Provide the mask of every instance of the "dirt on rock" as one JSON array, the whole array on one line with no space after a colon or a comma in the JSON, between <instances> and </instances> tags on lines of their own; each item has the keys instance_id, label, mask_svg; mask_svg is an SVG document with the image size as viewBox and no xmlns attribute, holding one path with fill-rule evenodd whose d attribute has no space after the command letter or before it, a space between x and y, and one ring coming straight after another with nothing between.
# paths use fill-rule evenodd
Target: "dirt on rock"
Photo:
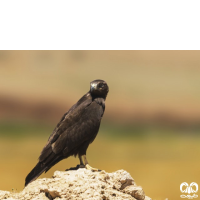
<instances>
[{"instance_id":1,"label":"dirt on rock","mask_svg":"<svg viewBox=\"0 0 200 200\"><path fill-rule=\"evenodd\" d=\"M38 179L29 184L24 190L18 193L11 192L5 191L0 191L0 200L55 200L94 200L123 200L121 199L130 200L152 200L147 196L146 196L143 190L140 186L137 186L134 180L129 173L123 170L119 170L115 172L109 173L103 171L97 172L93 172L84 168L76 170L62 171L55 171L55 172L52 178L48 178Z\"/></svg>"}]
</instances>

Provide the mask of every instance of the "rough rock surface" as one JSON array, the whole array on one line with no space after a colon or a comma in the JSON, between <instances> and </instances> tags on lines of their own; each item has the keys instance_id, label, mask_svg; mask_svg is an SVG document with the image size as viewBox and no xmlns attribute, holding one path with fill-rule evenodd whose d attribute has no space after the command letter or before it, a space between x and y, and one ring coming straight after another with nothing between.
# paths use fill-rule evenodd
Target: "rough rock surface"
<instances>
[{"instance_id":1,"label":"rough rock surface","mask_svg":"<svg viewBox=\"0 0 200 200\"><path fill-rule=\"evenodd\" d=\"M123 200L121 199L130 200L151 200L151 198L147 197L141 187L136 185L133 178L131 177L129 173L123 170L119 170L112 173L108 173L104 171L98 172L93 172L84 168L83 169L64 171L65 172L57 171L55 172L52 178L48 178L38 179L29 184L24 190L18 193L14 193L5 191L0 191L0 199L13 200L71 200L84 200L88 199L95 200Z\"/></svg>"}]
</instances>

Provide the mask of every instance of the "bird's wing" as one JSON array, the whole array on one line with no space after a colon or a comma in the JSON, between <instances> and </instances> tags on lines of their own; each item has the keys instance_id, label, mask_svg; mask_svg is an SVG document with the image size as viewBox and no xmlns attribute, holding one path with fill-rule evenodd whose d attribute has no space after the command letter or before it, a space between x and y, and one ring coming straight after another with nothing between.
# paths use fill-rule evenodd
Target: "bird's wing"
<instances>
[{"instance_id":1,"label":"bird's wing","mask_svg":"<svg viewBox=\"0 0 200 200\"><path fill-rule=\"evenodd\" d=\"M65 127L65 123L63 123L62 132L54 143L52 143L52 149L55 154L62 152L66 155L68 153L69 153L78 148L86 142L89 144L94 138L96 135L98 131L100 124L103 109L100 105L95 102L92 102L92 103L86 106L87 107L81 105L81 106L74 110L71 115L71 119L69 119L71 125L66 128Z\"/></svg>"},{"instance_id":2,"label":"bird's wing","mask_svg":"<svg viewBox=\"0 0 200 200\"><path fill-rule=\"evenodd\" d=\"M55 128L52 133L49 137L48 141L49 143L53 143L55 140L56 142L56 140L59 135L62 124L65 122L73 111L82 104L82 109L85 106L89 105L92 101L90 97L91 97L89 93L89 92L87 93L75 104L64 114L60 121ZM70 125L69 123L68 125Z\"/></svg>"},{"instance_id":3,"label":"bird's wing","mask_svg":"<svg viewBox=\"0 0 200 200\"><path fill-rule=\"evenodd\" d=\"M48 142L41 153L39 160L40 161L46 160L48 156L52 151L56 154L64 153L65 154L69 153L82 144L87 140L90 140L93 135L97 133L99 128L100 122L102 116L103 110L102 106L91 100L91 98L83 97L65 114L54 130L52 134L49 138Z\"/></svg>"}]
</instances>

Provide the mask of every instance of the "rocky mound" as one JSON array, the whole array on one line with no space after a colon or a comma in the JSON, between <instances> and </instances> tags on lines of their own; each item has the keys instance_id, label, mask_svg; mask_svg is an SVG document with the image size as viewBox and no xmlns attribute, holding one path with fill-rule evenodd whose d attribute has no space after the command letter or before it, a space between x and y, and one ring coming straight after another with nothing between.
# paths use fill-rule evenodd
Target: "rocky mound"
<instances>
[{"instance_id":1,"label":"rocky mound","mask_svg":"<svg viewBox=\"0 0 200 200\"><path fill-rule=\"evenodd\" d=\"M147 197L141 187L136 185L133 178L131 177L129 173L123 170L119 170L112 173L108 173L104 171L98 172L93 172L84 168L83 169L64 171L65 172L56 171L52 178L48 178L38 179L29 184L24 190L19 193L15 193L4 191L0 191L0 199L13 200L71 200L88 200L86 199L95 200L123 200L121 199L130 200L151 200L151 198Z\"/></svg>"}]
</instances>

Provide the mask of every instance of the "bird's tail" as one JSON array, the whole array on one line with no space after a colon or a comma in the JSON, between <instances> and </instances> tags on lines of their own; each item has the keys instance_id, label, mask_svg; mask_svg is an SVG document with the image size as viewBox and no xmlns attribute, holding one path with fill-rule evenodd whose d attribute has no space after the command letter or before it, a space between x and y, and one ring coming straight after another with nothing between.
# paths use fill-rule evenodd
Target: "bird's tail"
<instances>
[{"instance_id":1,"label":"bird's tail","mask_svg":"<svg viewBox=\"0 0 200 200\"><path fill-rule=\"evenodd\" d=\"M38 162L37 164L27 176L25 180L25 187L31 182L38 178L44 171L45 173L54 165L63 159L65 158L61 156L56 157L54 153L51 153L49 157L44 161L46 162Z\"/></svg>"},{"instance_id":2,"label":"bird's tail","mask_svg":"<svg viewBox=\"0 0 200 200\"><path fill-rule=\"evenodd\" d=\"M25 187L31 182L33 181L38 177L46 170L47 166L46 167L45 163L41 162L38 162L37 164L27 176L25 180Z\"/></svg>"}]
</instances>

